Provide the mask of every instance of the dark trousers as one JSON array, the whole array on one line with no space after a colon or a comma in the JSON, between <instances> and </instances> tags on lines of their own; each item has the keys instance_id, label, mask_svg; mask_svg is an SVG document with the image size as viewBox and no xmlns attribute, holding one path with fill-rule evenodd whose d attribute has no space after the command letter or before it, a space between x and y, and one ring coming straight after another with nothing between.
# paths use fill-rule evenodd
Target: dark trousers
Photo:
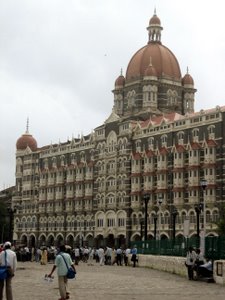
<instances>
[{"instance_id":1,"label":"dark trousers","mask_svg":"<svg viewBox=\"0 0 225 300\"><path fill-rule=\"evenodd\" d=\"M12 284L11 286L12 281L12 277L9 278L4 280L0 280L0 300L3 300L4 284L6 287L6 299L9 300L13 300L12 289Z\"/></svg>"},{"instance_id":2,"label":"dark trousers","mask_svg":"<svg viewBox=\"0 0 225 300\"><path fill-rule=\"evenodd\" d=\"M191 265L189 266L188 264L187 268L188 272L188 276L189 280L193 280L193 266Z\"/></svg>"},{"instance_id":3,"label":"dark trousers","mask_svg":"<svg viewBox=\"0 0 225 300\"><path fill-rule=\"evenodd\" d=\"M131 260L133 263L133 267L135 267L136 266L137 258L136 254L132 254Z\"/></svg>"},{"instance_id":4,"label":"dark trousers","mask_svg":"<svg viewBox=\"0 0 225 300\"><path fill-rule=\"evenodd\" d=\"M199 275L203 277L212 277L213 273L214 272L207 269L204 267L199 267Z\"/></svg>"},{"instance_id":5,"label":"dark trousers","mask_svg":"<svg viewBox=\"0 0 225 300\"><path fill-rule=\"evenodd\" d=\"M121 265L120 266L122 265L122 258L121 254L117 254L117 265Z\"/></svg>"},{"instance_id":6,"label":"dark trousers","mask_svg":"<svg viewBox=\"0 0 225 300\"><path fill-rule=\"evenodd\" d=\"M126 267L128 264L128 256L125 255L124 258L124 262Z\"/></svg>"}]
</instances>

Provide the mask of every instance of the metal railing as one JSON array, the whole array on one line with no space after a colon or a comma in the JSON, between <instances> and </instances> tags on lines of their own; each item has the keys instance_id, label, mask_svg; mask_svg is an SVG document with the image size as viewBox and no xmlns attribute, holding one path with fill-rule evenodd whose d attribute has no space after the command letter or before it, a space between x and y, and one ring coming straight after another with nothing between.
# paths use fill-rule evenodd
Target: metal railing
<instances>
[{"instance_id":1,"label":"metal railing","mask_svg":"<svg viewBox=\"0 0 225 300\"><path fill-rule=\"evenodd\" d=\"M131 247L136 245L139 254L165 255L172 256L186 256L187 249L191 246L196 249L200 247L200 243L199 238L195 237L189 238L170 239L158 240L136 241L131 242ZM225 236L212 237L206 237L205 242L205 257L215 260L216 259L225 259Z\"/></svg>"}]
</instances>

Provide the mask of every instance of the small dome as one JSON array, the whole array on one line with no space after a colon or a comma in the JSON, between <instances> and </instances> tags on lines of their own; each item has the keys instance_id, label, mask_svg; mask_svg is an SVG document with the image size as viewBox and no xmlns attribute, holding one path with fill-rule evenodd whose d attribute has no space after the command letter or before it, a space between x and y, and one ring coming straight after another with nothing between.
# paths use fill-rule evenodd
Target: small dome
<instances>
[{"instance_id":1,"label":"small dome","mask_svg":"<svg viewBox=\"0 0 225 300\"><path fill-rule=\"evenodd\" d=\"M194 81L191 75L187 73L186 73L184 77L182 79L182 84L185 85L193 85L194 87Z\"/></svg>"},{"instance_id":2,"label":"small dome","mask_svg":"<svg viewBox=\"0 0 225 300\"><path fill-rule=\"evenodd\" d=\"M33 151L36 151L37 149L37 143L36 141L31 134L27 133L24 134L17 140L16 145L17 150L24 150L28 147L27 146Z\"/></svg>"},{"instance_id":3,"label":"small dome","mask_svg":"<svg viewBox=\"0 0 225 300\"><path fill-rule=\"evenodd\" d=\"M125 78L122 74L116 79L115 84L115 88L119 88L124 86L125 82Z\"/></svg>"},{"instance_id":4,"label":"small dome","mask_svg":"<svg viewBox=\"0 0 225 300\"><path fill-rule=\"evenodd\" d=\"M161 21L160 20L156 14L155 13L151 19L150 18L149 25L161 25Z\"/></svg>"},{"instance_id":5,"label":"small dome","mask_svg":"<svg viewBox=\"0 0 225 300\"><path fill-rule=\"evenodd\" d=\"M146 70L145 71L144 76L152 76L157 77L157 71L156 70L151 63L150 63Z\"/></svg>"}]
</instances>

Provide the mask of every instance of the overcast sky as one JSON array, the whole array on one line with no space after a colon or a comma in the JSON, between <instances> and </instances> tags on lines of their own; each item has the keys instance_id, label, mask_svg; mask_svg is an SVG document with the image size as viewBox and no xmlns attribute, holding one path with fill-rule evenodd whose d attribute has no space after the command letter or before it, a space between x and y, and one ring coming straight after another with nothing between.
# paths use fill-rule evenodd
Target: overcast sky
<instances>
[{"instance_id":1,"label":"overcast sky","mask_svg":"<svg viewBox=\"0 0 225 300\"><path fill-rule=\"evenodd\" d=\"M148 42L148 36L146 28L156 6L158 16L164 29L162 33L162 43L170 49L178 59L182 74L186 73L187 66L195 82L195 86L198 90L196 94L195 110L210 108L220 105L225 105L225 2L221 0L210 1L204 0L191 0L187 1L175 0L16 0L0 0L0 107L1 111L0 122L0 190L15 184L15 147L17 139L25 132L27 116L30 119L29 131L36 139L39 147L52 143L65 142L67 138L76 137L80 134L87 134L105 121L111 112L113 105L113 95L111 91L114 87L114 83L122 68L125 75L127 66L133 54Z\"/></svg>"}]
</instances>

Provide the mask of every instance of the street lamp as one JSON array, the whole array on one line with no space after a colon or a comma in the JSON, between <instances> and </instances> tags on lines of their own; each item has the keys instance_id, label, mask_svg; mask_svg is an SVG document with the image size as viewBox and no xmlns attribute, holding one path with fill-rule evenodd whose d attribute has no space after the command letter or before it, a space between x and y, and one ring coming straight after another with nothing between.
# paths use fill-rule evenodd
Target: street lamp
<instances>
[{"instance_id":1,"label":"street lamp","mask_svg":"<svg viewBox=\"0 0 225 300\"><path fill-rule=\"evenodd\" d=\"M200 223L200 215L203 207L201 203L195 205L195 210L197 217L197 235L198 243L199 245L200 235L200 225L199 227Z\"/></svg>"},{"instance_id":2,"label":"street lamp","mask_svg":"<svg viewBox=\"0 0 225 300\"><path fill-rule=\"evenodd\" d=\"M173 239L175 242L176 228L176 218L178 214L178 212L176 208L174 208L173 212L172 210L173 222Z\"/></svg>"},{"instance_id":3,"label":"street lamp","mask_svg":"<svg viewBox=\"0 0 225 300\"><path fill-rule=\"evenodd\" d=\"M1 238L1 242L3 245L4 239L4 233L5 225L7 224L3 224L2 227Z\"/></svg>"},{"instance_id":4,"label":"street lamp","mask_svg":"<svg viewBox=\"0 0 225 300\"><path fill-rule=\"evenodd\" d=\"M158 201L159 211L159 221L158 219L159 223L159 224L158 228L159 226L158 231L158 238L160 241L160 236L161 232L160 234L161 228L161 205L163 201L162 195L159 195Z\"/></svg>"},{"instance_id":5,"label":"street lamp","mask_svg":"<svg viewBox=\"0 0 225 300\"><path fill-rule=\"evenodd\" d=\"M203 223L202 240L202 252L204 256L205 254L205 244L206 228L206 202L205 191L207 187L207 181L206 179L202 179L200 182L201 187L203 191Z\"/></svg>"},{"instance_id":6,"label":"street lamp","mask_svg":"<svg viewBox=\"0 0 225 300\"><path fill-rule=\"evenodd\" d=\"M143 230L144 220L142 217L140 220L140 232L141 240L142 242L143 234Z\"/></svg>"},{"instance_id":7,"label":"street lamp","mask_svg":"<svg viewBox=\"0 0 225 300\"><path fill-rule=\"evenodd\" d=\"M153 219L154 221L154 238L156 241L157 235L157 215L154 215Z\"/></svg>"},{"instance_id":8,"label":"street lamp","mask_svg":"<svg viewBox=\"0 0 225 300\"><path fill-rule=\"evenodd\" d=\"M144 230L145 228L144 235L144 240L147 241L147 226L148 226L147 222L147 218L148 204L150 197L150 195L148 194L144 194L143 198L145 207L145 214L144 218L145 216L145 220L144 224L145 222L145 226Z\"/></svg>"},{"instance_id":9,"label":"street lamp","mask_svg":"<svg viewBox=\"0 0 225 300\"><path fill-rule=\"evenodd\" d=\"M9 217L9 240L12 241L13 241L14 224L14 214L16 213L17 209L17 207L8 207L7 209Z\"/></svg>"}]
</instances>

